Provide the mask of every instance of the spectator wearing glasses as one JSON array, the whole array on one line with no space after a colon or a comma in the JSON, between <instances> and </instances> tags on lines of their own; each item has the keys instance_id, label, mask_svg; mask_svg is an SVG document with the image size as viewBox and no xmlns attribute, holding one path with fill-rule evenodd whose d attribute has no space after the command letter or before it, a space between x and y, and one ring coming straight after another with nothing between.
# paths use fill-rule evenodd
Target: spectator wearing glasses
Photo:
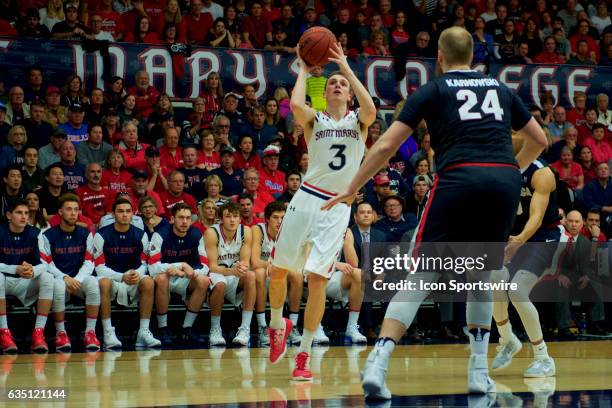
<instances>
[{"instance_id":1,"label":"spectator wearing glasses","mask_svg":"<svg viewBox=\"0 0 612 408\"><path fill-rule=\"evenodd\" d=\"M571 46L572 51L575 55L579 52L578 45L579 41L583 40L586 42L588 54L595 53L595 59L599 61L599 47L595 39L589 35L589 31L590 25L588 20L583 19L578 22L578 30L576 34L572 35L569 39Z\"/></svg>"},{"instance_id":2,"label":"spectator wearing glasses","mask_svg":"<svg viewBox=\"0 0 612 408\"><path fill-rule=\"evenodd\" d=\"M383 218L376 223L376 227L386 235L389 242L400 242L401 238L408 230L416 228L418 223L417 220L416 215L409 213L404 214L405 203L403 198L394 195L390 195L381 200L381 206L383 209Z\"/></svg>"}]
</instances>

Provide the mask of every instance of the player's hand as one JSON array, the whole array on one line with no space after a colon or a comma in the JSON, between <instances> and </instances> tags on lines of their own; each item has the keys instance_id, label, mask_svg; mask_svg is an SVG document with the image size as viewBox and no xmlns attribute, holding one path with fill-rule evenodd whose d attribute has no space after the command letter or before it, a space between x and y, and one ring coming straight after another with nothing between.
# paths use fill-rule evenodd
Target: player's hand
<instances>
[{"instance_id":1,"label":"player's hand","mask_svg":"<svg viewBox=\"0 0 612 408\"><path fill-rule=\"evenodd\" d=\"M195 277L195 272L191 266L186 263L183 263L182 267L182 271L184 274L184 276L191 279L194 275Z\"/></svg>"},{"instance_id":2,"label":"player's hand","mask_svg":"<svg viewBox=\"0 0 612 408\"><path fill-rule=\"evenodd\" d=\"M78 292L79 290L80 292L81 285L79 281L71 277L67 276L66 275L63 279L66 285L66 289L67 289L69 293L73 294Z\"/></svg>"},{"instance_id":3,"label":"player's hand","mask_svg":"<svg viewBox=\"0 0 612 408\"><path fill-rule=\"evenodd\" d=\"M330 62L333 62L337 64L341 73L345 73L350 71L350 67L347 61L347 57L345 56L341 46L338 41L332 44L329 54L332 56L328 58Z\"/></svg>"},{"instance_id":4,"label":"player's hand","mask_svg":"<svg viewBox=\"0 0 612 408\"><path fill-rule=\"evenodd\" d=\"M27 279L29 279L33 277L33 271L32 271L28 268L22 265L18 265L16 269L16 274L20 277Z\"/></svg>"},{"instance_id":5,"label":"player's hand","mask_svg":"<svg viewBox=\"0 0 612 408\"><path fill-rule=\"evenodd\" d=\"M581 290L585 289L588 285L590 281L589 277L585 275L578 279L579 284L578 289Z\"/></svg>"},{"instance_id":6,"label":"player's hand","mask_svg":"<svg viewBox=\"0 0 612 408\"><path fill-rule=\"evenodd\" d=\"M507 244L504 251L504 263L509 263L512 259L518 250L523 244L522 240L521 240L515 236L510 236Z\"/></svg>"},{"instance_id":7,"label":"player's hand","mask_svg":"<svg viewBox=\"0 0 612 408\"><path fill-rule=\"evenodd\" d=\"M180 270L177 268L173 267L166 269L166 272L170 277L177 276L181 277L184 276L184 273Z\"/></svg>"},{"instance_id":8,"label":"player's hand","mask_svg":"<svg viewBox=\"0 0 612 408\"><path fill-rule=\"evenodd\" d=\"M337 262L335 265L335 268L339 271L346 275L350 276L351 275L353 271L353 267L350 264L341 262Z\"/></svg>"},{"instance_id":9,"label":"player's hand","mask_svg":"<svg viewBox=\"0 0 612 408\"><path fill-rule=\"evenodd\" d=\"M572 286L572 282L571 281L567 276L563 275L559 275L558 280L559 286L567 289L571 287Z\"/></svg>"},{"instance_id":10,"label":"player's hand","mask_svg":"<svg viewBox=\"0 0 612 408\"><path fill-rule=\"evenodd\" d=\"M122 279L125 283L129 285L133 285L137 284L139 280L139 276L137 272L133 270L124 273Z\"/></svg>"},{"instance_id":11,"label":"player's hand","mask_svg":"<svg viewBox=\"0 0 612 408\"><path fill-rule=\"evenodd\" d=\"M239 261L235 263L232 269L234 270L234 275L239 277L241 278L245 276L248 270L248 268L243 264Z\"/></svg>"},{"instance_id":12,"label":"player's hand","mask_svg":"<svg viewBox=\"0 0 612 408\"><path fill-rule=\"evenodd\" d=\"M339 203L344 203L351 206L356 197L357 193L355 192L346 191L339 194L335 197L327 201L321 208L321 210L326 211L330 209Z\"/></svg>"},{"instance_id":13,"label":"player's hand","mask_svg":"<svg viewBox=\"0 0 612 408\"><path fill-rule=\"evenodd\" d=\"M309 72L311 67L309 67L301 57L300 54L300 50L299 43L296 47L296 55L300 70L305 70L303 71Z\"/></svg>"}]
</instances>

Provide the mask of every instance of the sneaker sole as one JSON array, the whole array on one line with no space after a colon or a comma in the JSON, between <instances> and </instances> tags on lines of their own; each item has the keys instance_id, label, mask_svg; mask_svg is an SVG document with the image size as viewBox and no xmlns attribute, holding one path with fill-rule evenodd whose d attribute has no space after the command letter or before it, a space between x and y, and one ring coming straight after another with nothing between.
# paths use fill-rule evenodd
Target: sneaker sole
<instances>
[{"instance_id":1,"label":"sneaker sole","mask_svg":"<svg viewBox=\"0 0 612 408\"><path fill-rule=\"evenodd\" d=\"M49 347L39 346L35 348L33 346L32 351L34 351L36 353L47 353L49 351L48 348Z\"/></svg>"},{"instance_id":2,"label":"sneaker sole","mask_svg":"<svg viewBox=\"0 0 612 408\"><path fill-rule=\"evenodd\" d=\"M370 400L390 400L391 396L384 395L382 392L383 391L379 385L379 384L368 381L363 381L362 384L365 399Z\"/></svg>"},{"instance_id":3,"label":"sneaker sole","mask_svg":"<svg viewBox=\"0 0 612 408\"><path fill-rule=\"evenodd\" d=\"M86 350L91 351L98 351L100 350L100 346L96 345L87 345L85 346Z\"/></svg>"},{"instance_id":4,"label":"sneaker sole","mask_svg":"<svg viewBox=\"0 0 612 408\"><path fill-rule=\"evenodd\" d=\"M16 347L14 347L3 349L3 353L10 354L16 354L18 352L18 348Z\"/></svg>"},{"instance_id":5,"label":"sneaker sole","mask_svg":"<svg viewBox=\"0 0 612 408\"><path fill-rule=\"evenodd\" d=\"M104 345L104 349L107 350L113 350L122 349L122 344L115 344L113 345Z\"/></svg>"},{"instance_id":6,"label":"sneaker sole","mask_svg":"<svg viewBox=\"0 0 612 408\"><path fill-rule=\"evenodd\" d=\"M292 376L292 381L301 382L306 382L314 380L312 376L308 377L302 376Z\"/></svg>"},{"instance_id":7,"label":"sneaker sole","mask_svg":"<svg viewBox=\"0 0 612 408\"><path fill-rule=\"evenodd\" d=\"M508 367L512 362L513 357L521 351L523 346L522 347L522 343L519 342L520 346L513 352L509 360L504 364L500 366L495 368L492 365L492 371L496 372L497 371L502 370Z\"/></svg>"},{"instance_id":8,"label":"sneaker sole","mask_svg":"<svg viewBox=\"0 0 612 408\"><path fill-rule=\"evenodd\" d=\"M161 343L159 344L150 344L138 343L139 342L135 343L135 347L140 348L159 348L163 345Z\"/></svg>"},{"instance_id":9,"label":"sneaker sole","mask_svg":"<svg viewBox=\"0 0 612 408\"><path fill-rule=\"evenodd\" d=\"M526 378L542 378L555 377L556 375L556 370L550 374L536 375L532 374L524 373L523 377Z\"/></svg>"},{"instance_id":10,"label":"sneaker sole","mask_svg":"<svg viewBox=\"0 0 612 408\"><path fill-rule=\"evenodd\" d=\"M56 346L56 351L63 352L70 352L71 350L71 345L65 345L63 346L59 346L61 347Z\"/></svg>"}]
</instances>

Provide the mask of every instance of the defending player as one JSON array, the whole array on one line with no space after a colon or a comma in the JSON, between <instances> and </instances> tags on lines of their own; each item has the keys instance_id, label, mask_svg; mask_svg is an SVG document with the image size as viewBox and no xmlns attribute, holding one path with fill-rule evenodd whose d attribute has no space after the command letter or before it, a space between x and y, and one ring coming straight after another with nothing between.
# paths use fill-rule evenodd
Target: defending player
<instances>
[{"instance_id":1,"label":"defending player","mask_svg":"<svg viewBox=\"0 0 612 408\"><path fill-rule=\"evenodd\" d=\"M304 129L304 134L311 160L302 185L289 204L271 258L269 298L271 307L270 334L270 362L277 363L286 351L286 340L292 328L291 321L282 317L282 309L286 296L288 271L302 271L307 275L309 291L304 317L304 329L293 375L295 380L308 380L312 378L309 362L313 338L323 316L327 283L343 241L343 237L350 218L350 207L344 203L326 212L319 210L325 201L344 189L346 181L354 176L363 157L368 126L375 120L376 109L368 92L351 70L339 44L334 44L330 51L333 57L329 60L339 65L339 71L330 75L327 81L324 94L327 104L326 112L317 112L307 105L305 91L307 74L309 69L299 57L300 69L291 98L291 108L296 120ZM355 111L348 111L353 92L361 107Z\"/></svg>"},{"instance_id":2,"label":"defending player","mask_svg":"<svg viewBox=\"0 0 612 408\"><path fill-rule=\"evenodd\" d=\"M133 210L131 201L124 198L118 198L113 204L112 210L115 222L99 230L94 237L94 260L95 268L99 281L101 297L100 317L102 322L104 338L103 344L106 349L121 348L122 344L116 336L114 327L111 322L111 301L115 299L121 306L127 306L139 302L140 323L136 341L136 347L159 347L162 343L154 337L149 329L150 318L152 310L154 297L154 281L147 273L147 259L148 241L146 233L141 229L131 225Z\"/></svg>"},{"instance_id":3,"label":"defending player","mask_svg":"<svg viewBox=\"0 0 612 408\"><path fill-rule=\"evenodd\" d=\"M192 212L191 207L183 203L178 203L172 209L171 225L164 228L153 234L149 247L149 271L155 282L155 303L159 330L158 335L163 345L172 345L172 336L168 328L167 317L170 292L180 294L187 307L180 337L181 341L188 344L194 344L203 343L203 339L194 332L193 325L203 305L209 285L208 270L208 264L203 237L199 230L192 226Z\"/></svg>"},{"instance_id":4,"label":"defending player","mask_svg":"<svg viewBox=\"0 0 612 408\"><path fill-rule=\"evenodd\" d=\"M76 296L85 300L86 325L84 343L86 349L91 351L100 350L100 343L96 335L95 331L100 304L100 291L98 281L92 274L94 270L93 255L93 234L86 228L77 224L80 207L80 199L74 194L64 194L58 201L60 224L54 227L49 228L39 235L39 244L42 263L46 265L47 271L54 276L54 294L53 309L55 320L56 332L55 346L58 351L70 351L71 345L69 337L65 328L65 307L67 299L71 296Z\"/></svg>"},{"instance_id":5,"label":"defending player","mask_svg":"<svg viewBox=\"0 0 612 408\"><path fill-rule=\"evenodd\" d=\"M509 274L513 275L512 281L518 285L518 291L498 292L494 294L493 316L500 334L498 352L492 363L492 370L500 370L510 365L513 356L521 350L522 344L512 331L508 313L508 302L511 301L519 315L533 348L534 360L524 372L524 377L547 377L556 375L554 360L548 355L537 310L529 298L529 294L546 268L552 266L557 246L549 242L568 241L561 224L556 201L556 181L554 173L546 163L538 159L522 170L523 184L518 212L506 252L508 267L501 270L498 278L509 282ZM526 244L533 242L539 242L544 244Z\"/></svg>"},{"instance_id":6,"label":"defending player","mask_svg":"<svg viewBox=\"0 0 612 408\"><path fill-rule=\"evenodd\" d=\"M53 276L47 273L45 264L41 263L38 245L38 236L41 231L36 228L28 225L28 205L26 201L21 199L14 199L10 205L6 214L9 223L0 223L0 346L5 353L12 353L17 352L17 347L7 324L6 305L6 294L16 296L24 306L29 306L36 302L36 317L35 326L32 336L31 349L36 352L48 352L48 347L44 335L44 329L53 298Z\"/></svg>"},{"instance_id":7,"label":"defending player","mask_svg":"<svg viewBox=\"0 0 612 408\"><path fill-rule=\"evenodd\" d=\"M210 277L213 288L213 293L216 285L223 282L225 289L225 298L236 307L242 303L242 322L232 342L237 345L247 346L250 339L250 328L256 296L256 283L255 274L250 268L252 237L250 228L241 225L240 206L232 202L228 202L219 207L220 222L205 231L205 239L206 251L209 261ZM221 307L211 305L211 345L225 345L224 337L219 337L221 332L220 321Z\"/></svg>"},{"instance_id":8,"label":"defending player","mask_svg":"<svg viewBox=\"0 0 612 408\"><path fill-rule=\"evenodd\" d=\"M346 327L345 336L353 343L367 343L367 338L359 332L358 325L359 316L364 294L361 283L361 271L358 267L358 257L354 245L354 237L351 230L347 228L342 251L345 262L336 262L335 267L335 271L332 273L326 289L326 294L328 298L349 305L349 316Z\"/></svg>"},{"instance_id":9,"label":"defending player","mask_svg":"<svg viewBox=\"0 0 612 408\"><path fill-rule=\"evenodd\" d=\"M473 43L471 35L463 28L453 27L443 31L439 39L437 62L442 75L418 89L407 101L398 118L373 147L347 190L329 202L324 208L329 208L338 202L351 202L358 191L396 151L422 119L426 120L431 138L431 144L436 153L436 166L439 172L415 237L415 242L506 242L518 204L521 186L521 177L517 163L523 168L536 159L546 145L546 139L539 125L531 116L517 95L496 80L471 70ZM389 305L378 340L367 360L362 379L366 398L391 399L391 394L385 383L388 361L397 342L412 322L421 302L429 294L427 290L406 293L398 292ZM471 354L468 366L468 390L472 393L494 392L495 385L488 375L487 350L492 313L491 293L482 293L480 302L468 301L467 314ZM510 128L516 129L527 136L523 148L515 159L512 149ZM489 273L466 273L468 281L489 279ZM422 273L424 278L438 280L439 273ZM502 264L490 264L491 269L500 269ZM488 221L474 224L475 219Z\"/></svg>"}]
</instances>

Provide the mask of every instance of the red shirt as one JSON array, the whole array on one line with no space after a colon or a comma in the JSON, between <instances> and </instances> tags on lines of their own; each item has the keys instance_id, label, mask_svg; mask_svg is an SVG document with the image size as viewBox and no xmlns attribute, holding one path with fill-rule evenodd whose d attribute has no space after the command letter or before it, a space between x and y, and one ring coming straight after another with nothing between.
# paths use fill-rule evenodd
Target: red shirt
<instances>
[{"instance_id":1,"label":"red shirt","mask_svg":"<svg viewBox=\"0 0 612 408\"><path fill-rule=\"evenodd\" d=\"M144 91L139 88L133 86L128 89L128 93L134 95L136 100L136 105L135 107L138 113L141 117L148 118L150 114L154 111L154 104L160 94L154 87L150 86Z\"/></svg>"},{"instance_id":2,"label":"red shirt","mask_svg":"<svg viewBox=\"0 0 612 408\"><path fill-rule=\"evenodd\" d=\"M125 167L130 170L138 169L139 170L146 171L147 165L146 166L145 150L150 145L143 143L138 143L136 149L127 148L123 142L120 142L117 146L119 150L123 155L124 159Z\"/></svg>"},{"instance_id":3,"label":"red shirt","mask_svg":"<svg viewBox=\"0 0 612 408\"><path fill-rule=\"evenodd\" d=\"M272 26L269 20L263 17L263 16L257 19L251 16L248 16L243 19L241 24L243 33L249 33L249 40L253 47L257 49L263 49L266 44L266 34L272 32Z\"/></svg>"},{"instance_id":4,"label":"red shirt","mask_svg":"<svg viewBox=\"0 0 612 408\"><path fill-rule=\"evenodd\" d=\"M183 165L182 152L182 147L177 147L175 151L174 156L171 153L169 148L165 146L159 147L160 156L160 160L162 167L166 167L171 170L177 169Z\"/></svg>"},{"instance_id":5,"label":"red shirt","mask_svg":"<svg viewBox=\"0 0 612 408\"><path fill-rule=\"evenodd\" d=\"M586 121L584 114L585 113L581 114L575 109L577 108L572 108L571 110L567 112L566 119L566 121L571 123L575 126L581 125L585 123Z\"/></svg>"},{"instance_id":6,"label":"red shirt","mask_svg":"<svg viewBox=\"0 0 612 408\"><path fill-rule=\"evenodd\" d=\"M253 212L256 217L258 216L263 217L266 205L271 202L275 201L274 197L267 192L258 190L257 192L257 196L254 200L253 208Z\"/></svg>"},{"instance_id":7,"label":"red shirt","mask_svg":"<svg viewBox=\"0 0 612 408\"><path fill-rule=\"evenodd\" d=\"M178 23L176 23L176 43L184 43L186 36L186 26L184 20L182 16ZM158 17L157 23L153 26L160 27L159 36L160 38L163 33L163 29L166 23L165 17L163 13Z\"/></svg>"},{"instance_id":8,"label":"red shirt","mask_svg":"<svg viewBox=\"0 0 612 408\"><path fill-rule=\"evenodd\" d=\"M150 32L145 35L144 39L141 40L140 38L135 38L133 32L130 31L125 34L125 36L123 40L125 42L138 43L157 44L161 44L161 41L159 39L158 34L154 32Z\"/></svg>"},{"instance_id":9,"label":"red shirt","mask_svg":"<svg viewBox=\"0 0 612 408\"><path fill-rule=\"evenodd\" d=\"M207 155L202 151L198 152L197 163L198 165L203 164L208 170L212 170L221 167L221 162L220 153L214 150L211 155Z\"/></svg>"},{"instance_id":10,"label":"red shirt","mask_svg":"<svg viewBox=\"0 0 612 408\"><path fill-rule=\"evenodd\" d=\"M593 160L596 164L597 163L607 162L612 159L612 149L608 143L604 140L598 142L590 136L584 141L584 145L590 148L592 152Z\"/></svg>"},{"instance_id":11,"label":"red shirt","mask_svg":"<svg viewBox=\"0 0 612 408\"><path fill-rule=\"evenodd\" d=\"M91 219L94 224L98 224L102 216L104 216L109 208L113 198L109 189L105 187L98 191L93 190L87 185L83 185L77 188L76 193L82 203L80 205L83 215Z\"/></svg>"},{"instance_id":12,"label":"red shirt","mask_svg":"<svg viewBox=\"0 0 612 408\"><path fill-rule=\"evenodd\" d=\"M1 18L0 19L0 35L3 36L17 36L17 32L13 26L7 21Z\"/></svg>"},{"instance_id":13,"label":"red shirt","mask_svg":"<svg viewBox=\"0 0 612 408\"><path fill-rule=\"evenodd\" d=\"M577 162L572 162L570 169L569 174L567 173L560 160L551 164L551 167L555 169L559 175L560 180L565 181L572 190L576 189L578 182L578 178L583 175L582 167Z\"/></svg>"},{"instance_id":14,"label":"red shirt","mask_svg":"<svg viewBox=\"0 0 612 408\"><path fill-rule=\"evenodd\" d=\"M112 193L116 193L122 191L128 191L130 188L132 176L128 171L122 170L118 174L114 174L111 170L105 169L102 174L101 183L102 187L107 187Z\"/></svg>"},{"instance_id":15,"label":"red shirt","mask_svg":"<svg viewBox=\"0 0 612 408\"><path fill-rule=\"evenodd\" d=\"M278 170L271 172L264 168L259 171L260 181L259 188L263 191L265 191L272 195L278 194L282 194L286 188L285 173Z\"/></svg>"},{"instance_id":16,"label":"red shirt","mask_svg":"<svg viewBox=\"0 0 612 408\"><path fill-rule=\"evenodd\" d=\"M262 6L262 16L271 22L274 21L279 20L281 17L281 13L279 8L275 7L273 7L269 10Z\"/></svg>"},{"instance_id":17,"label":"red shirt","mask_svg":"<svg viewBox=\"0 0 612 408\"><path fill-rule=\"evenodd\" d=\"M167 191L163 191L159 196L161 200L165 215L165 218L169 220L172 215L172 208L178 203L184 203L188 205L192 208L192 213L197 215L197 205L196 201L194 197L187 193L182 193L178 197L171 194Z\"/></svg>"},{"instance_id":18,"label":"red shirt","mask_svg":"<svg viewBox=\"0 0 612 408\"><path fill-rule=\"evenodd\" d=\"M234 155L235 161L233 166L235 170L236 169L243 170L251 167L257 169L258 171L262 169L261 160L257 154L253 153L251 155L248 159L245 159L243 155L239 152L235 152Z\"/></svg>"},{"instance_id":19,"label":"red shirt","mask_svg":"<svg viewBox=\"0 0 612 408\"><path fill-rule=\"evenodd\" d=\"M97 11L90 14L95 14L100 16L103 21L101 30L110 33L115 37L120 33L124 31L124 29L121 15L114 11Z\"/></svg>"},{"instance_id":20,"label":"red shirt","mask_svg":"<svg viewBox=\"0 0 612 408\"><path fill-rule=\"evenodd\" d=\"M264 222L264 219L262 218L257 217L253 217L251 222L250 223L248 222L243 218L241 218L241 224L245 226L251 227L253 226Z\"/></svg>"},{"instance_id":21,"label":"red shirt","mask_svg":"<svg viewBox=\"0 0 612 408\"><path fill-rule=\"evenodd\" d=\"M543 52L533 57L533 62L537 63L548 64L563 64L564 62L560 55L556 53L549 53Z\"/></svg>"},{"instance_id":22,"label":"red shirt","mask_svg":"<svg viewBox=\"0 0 612 408\"><path fill-rule=\"evenodd\" d=\"M195 20L194 17L190 14L183 17L183 21L185 25L186 39L187 43L195 43L199 45L203 45L206 41L207 35L211 28L213 23L213 19L211 13L201 13L198 20Z\"/></svg>"},{"instance_id":23,"label":"red shirt","mask_svg":"<svg viewBox=\"0 0 612 408\"><path fill-rule=\"evenodd\" d=\"M144 9L151 20L151 31L154 31L160 34L164 26L158 28L157 24L159 21L159 16L164 14L162 13L166 7L166 0L144 0Z\"/></svg>"},{"instance_id":24,"label":"red shirt","mask_svg":"<svg viewBox=\"0 0 612 408\"><path fill-rule=\"evenodd\" d=\"M203 235L205 231L209 228L199 221L195 221L192 225L194 227L198 229L202 234Z\"/></svg>"},{"instance_id":25,"label":"red shirt","mask_svg":"<svg viewBox=\"0 0 612 408\"><path fill-rule=\"evenodd\" d=\"M93 223L92 220L85 216L81 214L79 214L77 220L77 224L85 224L89 231L93 234L95 234L95 228ZM54 215L50 217L47 221L48 221L50 227L54 227L60 225L61 221L61 218L59 214L54 214Z\"/></svg>"},{"instance_id":26,"label":"red shirt","mask_svg":"<svg viewBox=\"0 0 612 408\"><path fill-rule=\"evenodd\" d=\"M570 42L572 53L576 53L577 44L579 40L584 40L587 42L588 48L589 53L594 52L598 61L600 57L600 52L599 47L597 43L593 38L588 35L575 34L569 38L569 44Z\"/></svg>"},{"instance_id":27,"label":"red shirt","mask_svg":"<svg viewBox=\"0 0 612 408\"><path fill-rule=\"evenodd\" d=\"M165 191L166 191L166 189L163 185L160 177L158 176L154 187L154 191L160 194ZM171 171L170 169L163 165L161 167L162 175L167 179ZM146 171L149 176L149 182L151 177L152 172L151 172L150 168L147 167Z\"/></svg>"}]
</instances>

